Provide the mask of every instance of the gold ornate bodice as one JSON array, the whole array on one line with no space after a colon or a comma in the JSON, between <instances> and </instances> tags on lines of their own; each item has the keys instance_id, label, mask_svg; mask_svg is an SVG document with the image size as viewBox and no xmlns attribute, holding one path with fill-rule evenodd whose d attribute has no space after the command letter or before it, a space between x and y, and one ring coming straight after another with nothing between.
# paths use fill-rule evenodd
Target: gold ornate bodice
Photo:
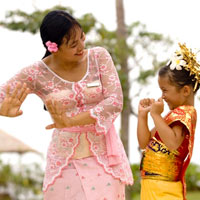
<instances>
[{"instance_id":1,"label":"gold ornate bodice","mask_svg":"<svg viewBox=\"0 0 200 200\"><path fill-rule=\"evenodd\" d=\"M157 131L153 137L152 137L149 143L143 153L141 164L141 175L143 179L147 178L160 180L173 181L177 181L182 179L184 175L187 166L183 164L185 163L185 159L188 155L188 159L190 159L192 155L193 144L194 140L194 135L196 123L196 111L193 106L180 106L169 113L165 118L166 123L169 125L176 121L180 122L185 126L188 131L180 147L176 150L172 151L168 149L168 148L161 140Z\"/></svg>"}]
</instances>

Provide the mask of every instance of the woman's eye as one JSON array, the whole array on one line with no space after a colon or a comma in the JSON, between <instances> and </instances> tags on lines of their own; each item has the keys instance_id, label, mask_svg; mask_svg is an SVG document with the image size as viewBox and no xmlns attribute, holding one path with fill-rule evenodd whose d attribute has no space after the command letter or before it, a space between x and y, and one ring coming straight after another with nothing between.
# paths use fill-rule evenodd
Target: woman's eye
<instances>
[{"instance_id":1,"label":"woman's eye","mask_svg":"<svg viewBox=\"0 0 200 200\"><path fill-rule=\"evenodd\" d=\"M75 43L70 46L71 48L75 48L77 45L77 43Z\"/></svg>"},{"instance_id":2,"label":"woman's eye","mask_svg":"<svg viewBox=\"0 0 200 200\"><path fill-rule=\"evenodd\" d=\"M76 46L77 45L73 45L72 47L71 45L71 48L75 48Z\"/></svg>"}]
</instances>

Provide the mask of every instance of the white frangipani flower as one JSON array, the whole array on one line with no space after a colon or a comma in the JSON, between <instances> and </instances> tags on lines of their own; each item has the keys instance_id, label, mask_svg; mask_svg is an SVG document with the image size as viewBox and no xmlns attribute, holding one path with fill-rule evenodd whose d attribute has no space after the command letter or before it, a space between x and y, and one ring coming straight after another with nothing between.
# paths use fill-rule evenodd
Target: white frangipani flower
<instances>
[{"instance_id":1,"label":"white frangipani flower","mask_svg":"<svg viewBox=\"0 0 200 200\"><path fill-rule=\"evenodd\" d=\"M171 62L172 60L172 62L170 66L171 71L172 70L176 69L177 70L182 70L182 67L187 65L186 61L184 59L183 61L183 56L180 54L175 54L172 58Z\"/></svg>"}]
</instances>

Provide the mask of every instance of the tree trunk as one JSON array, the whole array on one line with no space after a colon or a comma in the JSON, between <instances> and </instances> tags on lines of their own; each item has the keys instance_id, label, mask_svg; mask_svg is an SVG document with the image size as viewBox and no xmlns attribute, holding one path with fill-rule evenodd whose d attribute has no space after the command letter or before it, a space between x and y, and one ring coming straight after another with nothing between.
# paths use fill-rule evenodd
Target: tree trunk
<instances>
[{"instance_id":1,"label":"tree trunk","mask_svg":"<svg viewBox=\"0 0 200 200\"><path fill-rule=\"evenodd\" d=\"M129 92L130 86L128 72L128 50L126 41L127 37L126 27L125 23L124 14L123 0L116 0L116 4L117 24L117 31L118 47L119 53L118 55L120 59L120 64L121 68L120 71L122 79L121 78L124 98L124 105L123 110L121 114L121 138L127 155L129 158L129 120L131 113L131 107L129 97ZM130 189L126 186L126 200L131 200L131 193Z\"/></svg>"}]
</instances>

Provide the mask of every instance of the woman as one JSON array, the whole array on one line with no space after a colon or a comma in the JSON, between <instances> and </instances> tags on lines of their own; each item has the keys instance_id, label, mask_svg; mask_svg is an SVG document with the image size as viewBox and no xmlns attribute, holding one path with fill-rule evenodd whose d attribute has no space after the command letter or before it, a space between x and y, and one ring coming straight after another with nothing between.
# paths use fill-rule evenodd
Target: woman
<instances>
[{"instance_id":1,"label":"woman","mask_svg":"<svg viewBox=\"0 0 200 200\"><path fill-rule=\"evenodd\" d=\"M1 102L4 102L6 84L11 86L11 91L18 82L25 83L31 92L37 94L44 102L53 119L54 123L48 126L47 129L55 128L53 134L47 155L47 163L43 187L45 200L66 199L73 200L96 200L105 199L114 200L118 199L125 200L125 185L133 183L132 173L122 144L115 130L113 123L122 110L123 99L120 81L111 57L107 51L101 47L96 47L89 49L84 48L85 35L79 23L70 15L64 11L56 10L48 13L43 20L40 29L40 33L46 52L43 59L23 69L3 86L1 92ZM14 99L21 95L12 95ZM25 85L24 93L27 92Z\"/></svg>"}]
</instances>

